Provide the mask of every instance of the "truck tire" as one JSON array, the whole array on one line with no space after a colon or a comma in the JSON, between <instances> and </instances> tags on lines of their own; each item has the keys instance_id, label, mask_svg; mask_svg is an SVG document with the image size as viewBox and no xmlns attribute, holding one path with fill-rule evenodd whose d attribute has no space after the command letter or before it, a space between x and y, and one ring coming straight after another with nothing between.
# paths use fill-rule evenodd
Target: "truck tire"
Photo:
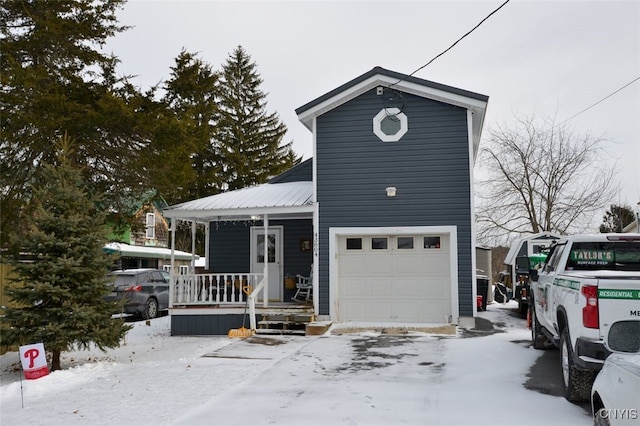
<instances>
[{"instance_id":1,"label":"truck tire","mask_svg":"<svg viewBox=\"0 0 640 426\"><path fill-rule=\"evenodd\" d=\"M590 371L579 370L575 365L573 357L574 353L571 344L568 328L565 328L561 335L560 347L561 357L561 365L563 378L562 383L563 392L566 399L571 402L583 402L590 400L590 394L593 382L595 378L594 373Z\"/></svg>"},{"instance_id":2,"label":"truck tire","mask_svg":"<svg viewBox=\"0 0 640 426\"><path fill-rule=\"evenodd\" d=\"M550 347L549 341L542 331L542 327L537 320L535 309L535 305L532 299L530 304L531 320L531 332L532 344L533 348L539 350L546 349Z\"/></svg>"}]
</instances>

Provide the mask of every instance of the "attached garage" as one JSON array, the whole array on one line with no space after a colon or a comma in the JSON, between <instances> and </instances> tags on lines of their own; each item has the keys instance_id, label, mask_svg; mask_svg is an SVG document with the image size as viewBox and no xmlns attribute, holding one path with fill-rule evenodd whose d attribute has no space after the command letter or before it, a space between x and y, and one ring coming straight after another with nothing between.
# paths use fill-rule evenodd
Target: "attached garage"
<instances>
[{"instance_id":1,"label":"attached garage","mask_svg":"<svg viewBox=\"0 0 640 426\"><path fill-rule=\"evenodd\" d=\"M457 317L457 272L455 227L409 227L405 228L365 228L333 229L330 241L334 242L334 254L330 258L333 288L331 294L338 296L333 298L334 317L341 321L373 321L401 323L437 323L448 322Z\"/></svg>"}]
</instances>

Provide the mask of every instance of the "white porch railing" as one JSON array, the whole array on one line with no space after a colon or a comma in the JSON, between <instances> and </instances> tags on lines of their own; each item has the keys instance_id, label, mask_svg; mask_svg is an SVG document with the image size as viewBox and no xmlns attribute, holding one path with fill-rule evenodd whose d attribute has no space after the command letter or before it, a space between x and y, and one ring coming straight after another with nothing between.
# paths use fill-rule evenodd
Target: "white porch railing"
<instances>
[{"instance_id":1,"label":"white porch railing","mask_svg":"<svg viewBox=\"0 0 640 426\"><path fill-rule=\"evenodd\" d=\"M224 304L233 304L246 303L247 295L243 293L242 287L247 285L254 289L254 294L258 294L255 290L261 282L263 274L237 273L209 273L207 274L190 274L178 275L173 278L172 293L172 307L177 305L182 306L197 305Z\"/></svg>"}]
</instances>

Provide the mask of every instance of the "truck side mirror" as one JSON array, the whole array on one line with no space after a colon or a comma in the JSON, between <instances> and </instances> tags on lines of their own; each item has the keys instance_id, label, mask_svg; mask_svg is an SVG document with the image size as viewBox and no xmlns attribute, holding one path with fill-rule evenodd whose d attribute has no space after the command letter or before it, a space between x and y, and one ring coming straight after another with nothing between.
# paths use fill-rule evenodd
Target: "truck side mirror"
<instances>
[{"instance_id":1,"label":"truck side mirror","mask_svg":"<svg viewBox=\"0 0 640 426\"><path fill-rule=\"evenodd\" d=\"M531 282L532 281L538 281L538 276L539 278L538 271L538 270L534 268L535 269L530 269L529 274Z\"/></svg>"}]
</instances>

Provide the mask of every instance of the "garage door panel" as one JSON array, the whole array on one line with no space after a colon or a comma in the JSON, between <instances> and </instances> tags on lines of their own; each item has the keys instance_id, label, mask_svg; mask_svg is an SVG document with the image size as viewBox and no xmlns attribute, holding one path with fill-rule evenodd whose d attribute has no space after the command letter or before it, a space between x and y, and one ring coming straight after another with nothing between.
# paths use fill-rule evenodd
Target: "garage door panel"
<instances>
[{"instance_id":1,"label":"garage door panel","mask_svg":"<svg viewBox=\"0 0 640 426\"><path fill-rule=\"evenodd\" d=\"M339 319L346 321L422 322L443 322L451 313L451 295L450 258L448 236L440 235L441 249L423 249L421 236L414 236L414 249L397 249L396 236L386 236L389 240L389 250L372 250L369 236L355 237L363 239L362 250L346 250L344 237L339 241L338 282L338 301Z\"/></svg>"},{"instance_id":2,"label":"garage door panel","mask_svg":"<svg viewBox=\"0 0 640 426\"><path fill-rule=\"evenodd\" d=\"M366 303L367 308L366 311L366 317L361 320L368 321L375 320L380 317L385 318L389 318L393 317L393 305L380 301L376 302L372 302Z\"/></svg>"},{"instance_id":3,"label":"garage door panel","mask_svg":"<svg viewBox=\"0 0 640 426\"><path fill-rule=\"evenodd\" d=\"M450 295L447 288L448 283L444 283L440 280L404 280L394 285L396 297L418 297L421 299L437 297L446 298Z\"/></svg>"},{"instance_id":4,"label":"garage door panel","mask_svg":"<svg viewBox=\"0 0 640 426\"><path fill-rule=\"evenodd\" d=\"M344 281L343 297L348 298L352 298L366 294L368 290L367 287L367 280L363 279L349 279Z\"/></svg>"},{"instance_id":5,"label":"garage door panel","mask_svg":"<svg viewBox=\"0 0 640 426\"><path fill-rule=\"evenodd\" d=\"M368 282L370 283L366 296L374 298L383 297L392 297L394 294L394 286L392 286L388 280L374 279Z\"/></svg>"},{"instance_id":6,"label":"garage door panel","mask_svg":"<svg viewBox=\"0 0 640 426\"><path fill-rule=\"evenodd\" d=\"M348 312L351 321L365 321L367 317L367 304L362 300L358 301L356 300L340 300L340 314L345 316Z\"/></svg>"},{"instance_id":7,"label":"garage door panel","mask_svg":"<svg viewBox=\"0 0 640 426\"><path fill-rule=\"evenodd\" d=\"M448 275L449 265L449 261L448 256L431 257L422 255L424 256L395 256L394 261L394 268L396 274L407 275L414 275L418 274L425 275L430 275L434 274L441 275Z\"/></svg>"},{"instance_id":8,"label":"garage door panel","mask_svg":"<svg viewBox=\"0 0 640 426\"><path fill-rule=\"evenodd\" d=\"M416 322L446 322L450 314L451 316L450 308L448 304L449 299L446 300L438 301L435 300L427 302L423 305L423 308L420 312L419 320Z\"/></svg>"},{"instance_id":9,"label":"garage door panel","mask_svg":"<svg viewBox=\"0 0 640 426\"><path fill-rule=\"evenodd\" d=\"M365 270L361 271L364 273L367 273L371 275L386 276L391 276L393 273L393 260L389 255L384 256L377 253L367 257L365 264Z\"/></svg>"},{"instance_id":10,"label":"garage door panel","mask_svg":"<svg viewBox=\"0 0 640 426\"><path fill-rule=\"evenodd\" d=\"M342 277L349 277L362 275L363 266L367 260L365 255L355 255L351 254L349 257L349 262L339 262L339 275Z\"/></svg>"},{"instance_id":11,"label":"garage door panel","mask_svg":"<svg viewBox=\"0 0 640 426\"><path fill-rule=\"evenodd\" d=\"M422 304L413 301L411 302L397 302L393 304L393 310L395 314L390 320L394 321L403 322L418 322L420 317L420 311L422 308Z\"/></svg>"}]
</instances>

